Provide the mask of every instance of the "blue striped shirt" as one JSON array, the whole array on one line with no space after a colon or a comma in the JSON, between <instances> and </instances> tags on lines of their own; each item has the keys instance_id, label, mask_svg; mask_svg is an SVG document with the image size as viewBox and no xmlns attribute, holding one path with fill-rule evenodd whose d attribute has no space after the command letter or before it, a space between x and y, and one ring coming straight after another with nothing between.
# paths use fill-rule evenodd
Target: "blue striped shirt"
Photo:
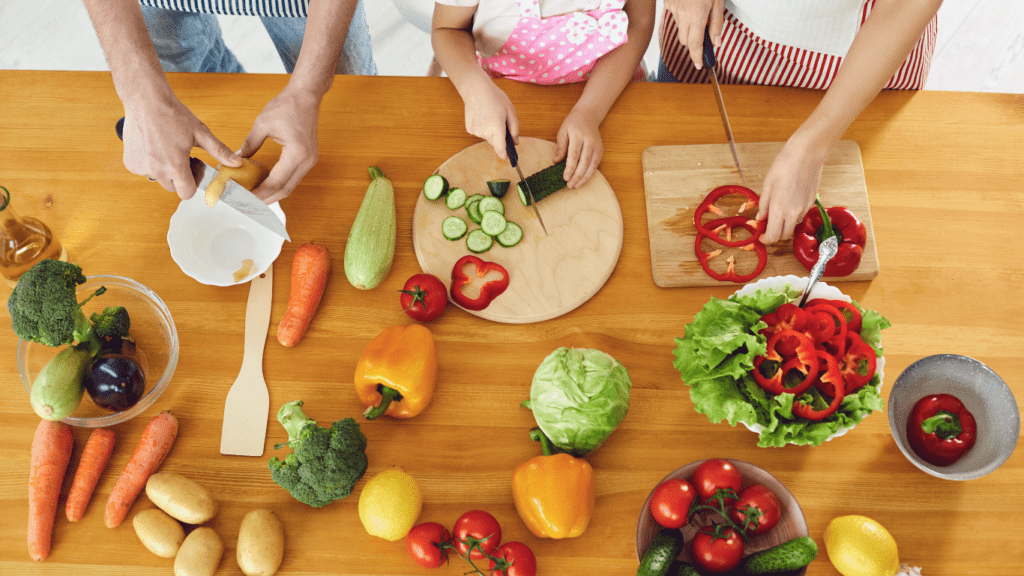
<instances>
[{"instance_id":1,"label":"blue striped shirt","mask_svg":"<svg viewBox=\"0 0 1024 576\"><path fill-rule=\"evenodd\" d=\"M141 5L171 10L228 15L269 16L276 17L307 17L308 0L140 0Z\"/></svg>"}]
</instances>

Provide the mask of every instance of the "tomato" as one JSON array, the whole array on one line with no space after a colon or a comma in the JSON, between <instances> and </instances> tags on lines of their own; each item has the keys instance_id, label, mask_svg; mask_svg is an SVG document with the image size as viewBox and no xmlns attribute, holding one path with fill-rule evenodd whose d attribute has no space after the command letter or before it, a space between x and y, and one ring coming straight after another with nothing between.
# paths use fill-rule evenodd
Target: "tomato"
<instances>
[{"instance_id":1,"label":"tomato","mask_svg":"<svg viewBox=\"0 0 1024 576\"><path fill-rule=\"evenodd\" d=\"M497 548L501 540L501 530L498 522L489 512L474 510L464 514L456 521L453 531L457 551L464 557L468 554L471 559L483 559ZM477 541L483 553L469 542L470 537Z\"/></svg>"},{"instance_id":2,"label":"tomato","mask_svg":"<svg viewBox=\"0 0 1024 576\"><path fill-rule=\"evenodd\" d=\"M666 528L679 528L686 524L689 514L689 509L696 496L695 488L688 480L673 478L663 482L656 487L650 503L650 511L656 522Z\"/></svg>"},{"instance_id":3,"label":"tomato","mask_svg":"<svg viewBox=\"0 0 1024 576\"><path fill-rule=\"evenodd\" d=\"M738 494L742 485L742 479L740 473L732 463L723 459L709 459L699 465L692 475L691 479L696 491L702 502L706 502L720 489L730 489ZM732 498L725 498L724 502L727 507L736 499Z\"/></svg>"},{"instance_id":4,"label":"tomato","mask_svg":"<svg viewBox=\"0 0 1024 576\"><path fill-rule=\"evenodd\" d=\"M737 566L743 557L744 545L741 537L736 530L730 527L723 530L721 536L716 536L711 526L706 526L701 528L691 541L691 556L698 569L703 573L712 573L716 574L726 572Z\"/></svg>"},{"instance_id":5,"label":"tomato","mask_svg":"<svg viewBox=\"0 0 1024 576\"><path fill-rule=\"evenodd\" d=\"M411 529L406 538L407 549L410 555L416 563L425 568L436 568L448 560L448 549L442 551L439 545L451 542L451 533L442 525L435 522L424 522Z\"/></svg>"},{"instance_id":6,"label":"tomato","mask_svg":"<svg viewBox=\"0 0 1024 576\"><path fill-rule=\"evenodd\" d=\"M508 542L497 548L493 555L504 560L507 566L498 566L494 560L489 561L489 567L492 576L536 576L537 568L536 558L528 546L519 542Z\"/></svg>"},{"instance_id":7,"label":"tomato","mask_svg":"<svg viewBox=\"0 0 1024 576\"><path fill-rule=\"evenodd\" d=\"M756 528L747 529L748 536L763 534L773 529L779 522L781 515L780 505L776 496L768 489L760 485L752 485L739 492L739 499L732 504L732 508L729 512L731 518L742 527L747 519L746 506L752 506L761 512Z\"/></svg>"},{"instance_id":8,"label":"tomato","mask_svg":"<svg viewBox=\"0 0 1024 576\"><path fill-rule=\"evenodd\" d=\"M418 321L431 321L437 318L444 310L448 301L448 290L439 278L430 274L422 273L414 275L407 280L401 292L400 303L406 314Z\"/></svg>"}]
</instances>

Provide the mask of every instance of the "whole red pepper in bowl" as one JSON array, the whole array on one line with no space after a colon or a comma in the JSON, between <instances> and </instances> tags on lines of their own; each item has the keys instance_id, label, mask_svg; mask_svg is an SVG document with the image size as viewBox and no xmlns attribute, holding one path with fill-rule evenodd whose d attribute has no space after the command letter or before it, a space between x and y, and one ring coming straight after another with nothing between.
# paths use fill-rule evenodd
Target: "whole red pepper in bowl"
<instances>
[{"instance_id":1,"label":"whole red pepper in bowl","mask_svg":"<svg viewBox=\"0 0 1024 576\"><path fill-rule=\"evenodd\" d=\"M977 428L975 419L959 399L949 394L932 394L919 400L911 410L907 423L907 439L914 452L925 461L937 466L949 466L956 462L972 448L976 440Z\"/></svg>"},{"instance_id":2,"label":"whole red pepper in bowl","mask_svg":"<svg viewBox=\"0 0 1024 576\"><path fill-rule=\"evenodd\" d=\"M794 256L809 272L818 261L820 244L829 234L829 229L835 233L839 242L837 254L826 265L823 275L833 277L846 276L854 272L860 264L867 239L865 226L854 213L844 207L832 207L825 209L817 199L816 206L811 208L794 230L793 241Z\"/></svg>"},{"instance_id":3,"label":"whole red pepper in bowl","mask_svg":"<svg viewBox=\"0 0 1024 576\"><path fill-rule=\"evenodd\" d=\"M493 262L487 262L474 255L466 255L458 260L453 267L451 279L450 294L453 301L458 305L468 310L478 311L486 308L493 300L507 289L509 284L509 273L500 265ZM473 296L471 285L479 281L479 291ZM486 277L490 272L496 272L489 281Z\"/></svg>"}]
</instances>

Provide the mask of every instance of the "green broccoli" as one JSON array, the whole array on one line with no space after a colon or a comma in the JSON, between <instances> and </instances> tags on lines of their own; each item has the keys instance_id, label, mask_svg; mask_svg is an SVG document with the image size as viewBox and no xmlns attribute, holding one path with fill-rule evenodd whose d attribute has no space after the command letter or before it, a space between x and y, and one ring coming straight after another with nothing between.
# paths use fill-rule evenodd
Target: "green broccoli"
<instances>
[{"instance_id":1,"label":"green broccoli","mask_svg":"<svg viewBox=\"0 0 1024 576\"><path fill-rule=\"evenodd\" d=\"M268 462L274 482L288 490L294 498L312 507L320 508L338 499L347 497L366 471L368 462L365 452L367 441L354 418L339 419L329 428L322 428L302 411L303 401L293 401L285 404L278 412L277 419L289 433L289 442L274 447L289 446L293 451L282 461L275 456Z\"/></svg>"},{"instance_id":2,"label":"green broccoli","mask_svg":"<svg viewBox=\"0 0 1024 576\"><path fill-rule=\"evenodd\" d=\"M114 307L106 307L102 313L94 313L90 316L90 320L93 324L95 333L99 338L116 337L124 338L129 335L130 323L130 318L126 309L120 306Z\"/></svg>"}]
</instances>

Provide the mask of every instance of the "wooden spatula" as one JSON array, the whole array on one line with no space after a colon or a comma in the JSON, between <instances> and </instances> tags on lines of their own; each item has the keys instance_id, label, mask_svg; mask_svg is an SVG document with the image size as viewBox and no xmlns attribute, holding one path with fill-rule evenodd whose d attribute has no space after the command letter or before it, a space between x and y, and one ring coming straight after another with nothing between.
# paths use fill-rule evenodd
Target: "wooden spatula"
<instances>
[{"instance_id":1,"label":"wooden spatula","mask_svg":"<svg viewBox=\"0 0 1024 576\"><path fill-rule=\"evenodd\" d=\"M270 323L273 281L272 265L265 272L252 280L247 303L245 323L245 338L242 364L239 374L229 390L225 403L220 452L227 455L263 456L269 409L269 395L262 369L263 353Z\"/></svg>"}]
</instances>

